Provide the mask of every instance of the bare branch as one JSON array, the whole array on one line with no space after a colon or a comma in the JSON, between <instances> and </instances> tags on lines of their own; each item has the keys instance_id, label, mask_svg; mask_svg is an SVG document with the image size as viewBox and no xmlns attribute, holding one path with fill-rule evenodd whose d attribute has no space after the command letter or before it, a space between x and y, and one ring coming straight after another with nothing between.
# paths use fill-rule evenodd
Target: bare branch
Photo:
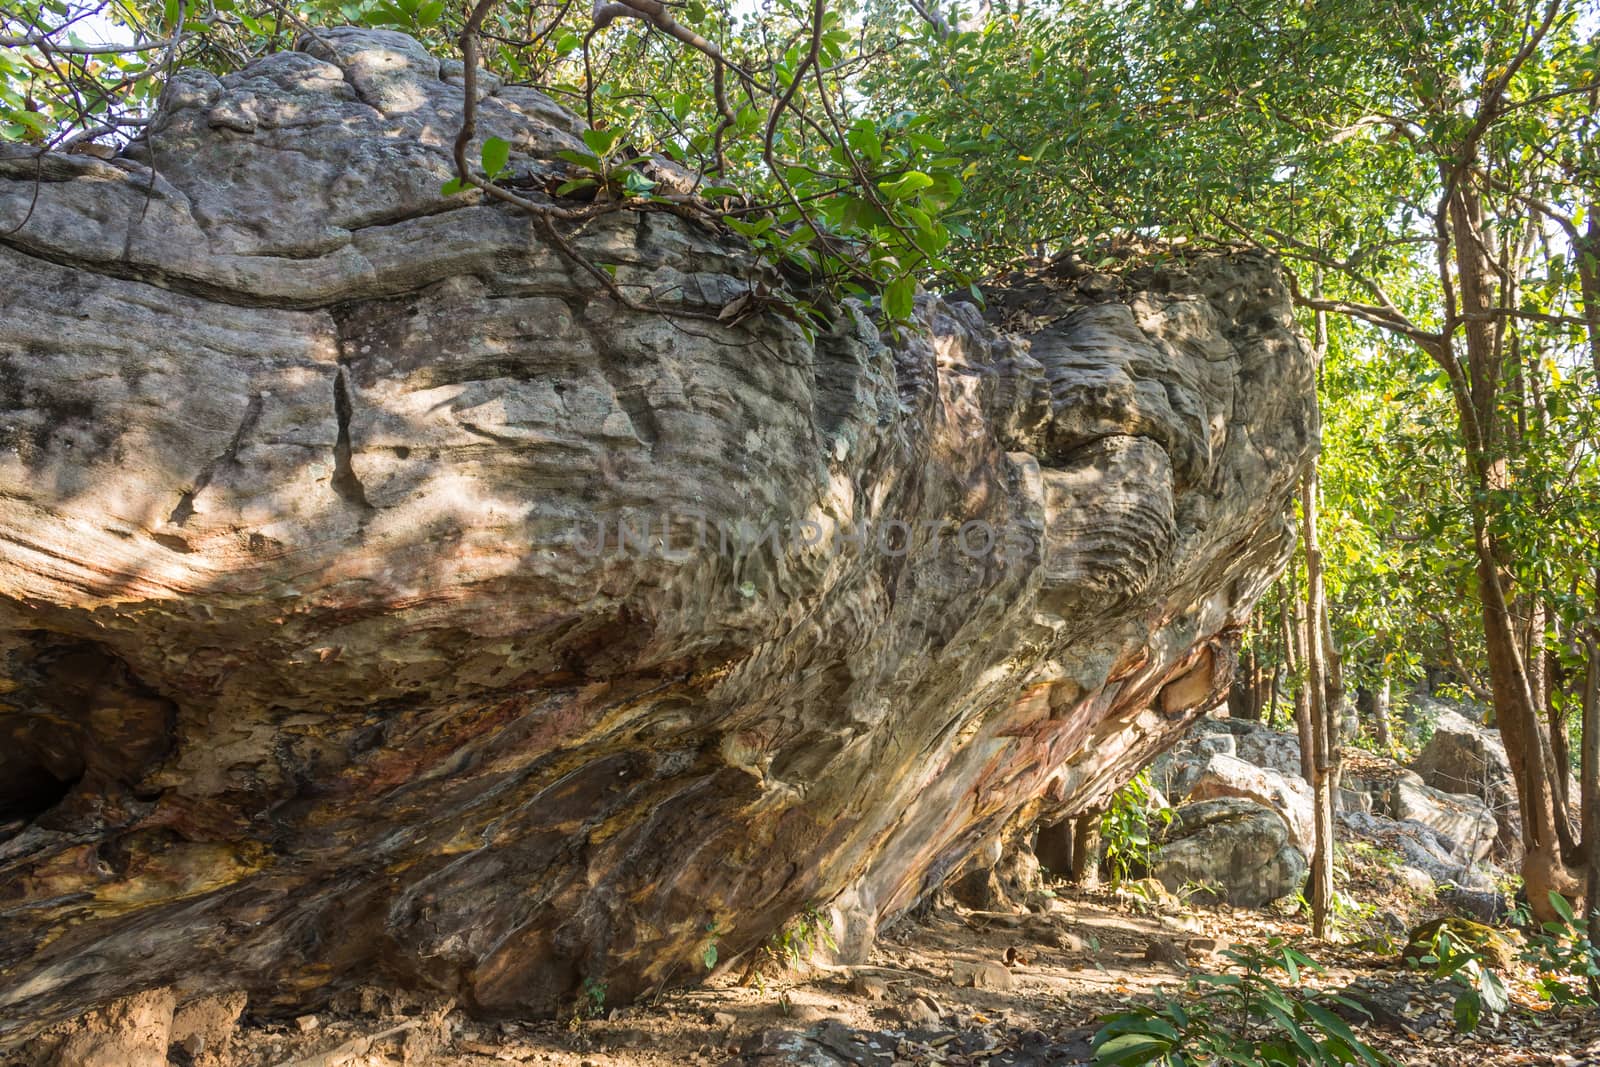
<instances>
[{"instance_id":1,"label":"bare branch","mask_svg":"<svg viewBox=\"0 0 1600 1067\"><path fill-rule=\"evenodd\" d=\"M90 45L59 44L50 39L56 31L50 33L20 37L0 36L0 47L17 48L35 48L44 53L79 56L98 56L148 52L169 48L180 40L178 36L145 43Z\"/></svg>"}]
</instances>

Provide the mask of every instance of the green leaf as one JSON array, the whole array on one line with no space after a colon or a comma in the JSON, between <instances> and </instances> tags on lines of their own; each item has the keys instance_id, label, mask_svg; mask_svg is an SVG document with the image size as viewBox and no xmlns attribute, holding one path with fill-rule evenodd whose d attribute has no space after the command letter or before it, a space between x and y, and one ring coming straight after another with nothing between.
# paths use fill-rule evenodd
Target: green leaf
<instances>
[{"instance_id":1,"label":"green leaf","mask_svg":"<svg viewBox=\"0 0 1600 1067\"><path fill-rule=\"evenodd\" d=\"M8 120L14 124L19 124L38 134L43 134L47 128L49 123L48 117L40 112L29 110L19 110L7 113Z\"/></svg>"},{"instance_id":2,"label":"green leaf","mask_svg":"<svg viewBox=\"0 0 1600 1067\"><path fill-rule=\"evenodd\" d=\"M1509 1010L1510 1004L1508 992L1502 980L1493 971L1485 970L1482 976L1480 991L1484 1008L1490 1012L1498 1014Z\"/></svg>"},{"instance_id":3,"label":"green leaf","mask_svg":"<svg viewBox=\"0 0 1600 1067\"><path fill-rule=\"evenodd\" d=\"M555 153L559 159L573 164L584 169L598 174L603 168L601 160L595 156L573 150L560 150Z\"/></svg>"},{"instance_id":4,"label":"green leaf","mask_svg":"<svg viewBox=\"0 0 1600 1067\"><path fill-rule=\"evenodd\" d=\"M501 138L492 136L486 139L483 145L481 155L482 165L487 177L492 180L504 170L509 160L510 146L508 142Z\"/></svg>"},{"instance_id":5,"label":"green leaf","mask_svg":"<svg viewBox=\"0 0 1600 1067\"><path fill-rule=\"evenodd\" d=\"M1325 1032L1340 1039L1354 1054L1373 1067L1378 1067L1380 1061L1377 1053L1357 1038L1343 1019L1333 1012L1311 1001L1306 1001L1303 1006L1306 1012Z\"/></svg>"},{"instance_id":6,"label":"green leaf","mask_svg":"<svg viewBox=\"0 0 1600 1067\"><path fill-rule=\"evenodd\" d=\"M727 215L723 220L731 229L745 237L753 239L761 236L773 225L775 220L770 216L765 216L753 222L747 222Z\"/></svg>"},{"instance_id":7,"label":"green leaf","mask_svg":"<svg viewBox=\"0 0 1600 1067\"><path fill-rule=\"evenodd\" d=\"M1549 894L1549 899L1552 907L1566 923L1571 924L1575 922L1576 916L1567 900L1559 893L1553 890Z\"/></svg>"},{"instance_id":8,"label":"green leaf","mask_svg":"<svg viewBox=\"0 0 1600 1067\"><path fill-rule=\"evenodd\" d=\"M1172 1047L1172 1043L1160 1037L1142 1033L1124 1033L1110 1039L1096 1048L1094 1062L1105 1067L1119 1067L1157 1062Z\"/></svg>"},{"instance_id":9,"label":"green leaf","mask_svg":"<svg viewBox=\"0 0 1600 1067\"><path fill-rule=\"evenodd\" d=\"M846 141L854 151L868 158L871 162L876 163L881 160L883 152L882 141L874 124L869 119L859 119L846 134Z\"/></svg>"},{"instance_id":10,"label":"green leaf","mask_svg":"<svg viewBox=\"0 0 1600 1067\"><path fill-rule=\"evenodd\" d=\"M899 200L931 187L934 183L934 179L925 173L911 170L896 180L878 183L879 190L890 200Z\"/></svg>"},{"instance_id":11,"label":"green leaf","mask_svg":"<svg viewBox=\"0 0 1600 1067\"><path fill-rule=\"evenodd\" d=\"M896 279L888 284L883 291L883 308L886 315L893 321L904 321L910 318L913 310L916 282L914 278L908 276Z\"/></svg>"},{"instance_id":12,"label":"green leaf","mask_svg":"<svg viewBox=\"0 0 1600 1067\"><path fill-rule=\"evenodd\" d=\"M567 181L556 188L555 195L560 196L565 196L580 190L597 186L598 182L592 178L580 178Z\"/></svg>"},{"instance_id":13,"label":"green leaf","mask_svg":"<svg viewBox=\"0 0 1600 1067\"><path fill-rule=\"evenodd\" d=\"M588 129L583 131L581 135L583 141L601 160L611 155L617 145L624 137L625 131L618 127L611 127L604 129Z\"/></svg>"},{"instance_id":14,"label":"green leaf","mask_svg":"<svg viewBox=\"0 0 1600 1067\"><path fill-rule=\"evenodd\" d=\"M1284 954L1286 965L1291 962L1297 965L1301 969L1320 973L1326 971L1323 966L1307 955L1291 947L1285 947Z\"/></svg>"},{"instance_id":15,"label":"green leaf","mask_svg":"<svg viewBox=\"0 0 1600 1067\"><path fill-rule=\"evenodd\" d=\"M1315 1062L1321 1058L1319 1050L1315 1042L1284 1009L1273 1003L1267 1002L1262 1005L1266 1013L1278 1023L1284 1034L1295 1046L1306 1059Z\"/></svg>"},{"instance_id":16,"label":"green leaf","mask_svg":"<svg viewBox=\"0 0 1600 1067\"><path fill-rule=\"evenodd\" d=\"M458 177L447 180L441 187L440 194L444 196L452 196L458 194L469 187Z\"/></svg>"}]
</instances>

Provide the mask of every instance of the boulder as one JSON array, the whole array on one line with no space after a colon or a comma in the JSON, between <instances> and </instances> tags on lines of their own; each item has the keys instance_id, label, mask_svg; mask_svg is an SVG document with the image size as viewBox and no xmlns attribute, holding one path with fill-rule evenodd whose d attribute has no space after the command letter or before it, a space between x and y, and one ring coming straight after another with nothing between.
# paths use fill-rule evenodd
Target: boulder
<instances>
[{"instance_id":1,"label":"boulder","mask_svg":"<svg viewBox=\"0 0 1600 1067\"><path fill-rule=\"evenodd\" d=\"M1504 924L1511 912L1511 906L1505 893L1497 887L1492 889L1468 889L1453 884L1438 887L1437 898L1440 903L1465 916L1488 924Z\"/></svg>"},{"instance_id":2,"label":"boulder","mask_svg":"<svg viewBox=\"0 0 1600 1067\"><path fill-rule=\"evenodd\" d=\"M1493 815L1482 801L1468 795L1448 793L1427 785L1407 774L1399 778L1393 785L1388 812L1395 820L1422 822L1453 844L1453 854L1471 861L1486 859L1494 848L1498 826Z\"/></svg>"},{"instance_id":3,"label":"boulder","mask_svg":"<svg viewBox=\"0 0 1600 1067\"><path fill-rule=\"evenodd\" d=\"M1002 911L1022 908L1044 885L1040 861L1024 836L1002 847L991 847L976 854L964 869L948 882L946 888L957 903L972 909L987 911Z\"/></svg>"},{"instance_id":4,"label":"boulder","mask_svg":"<svg viewBox=\"0 0 1600 1067\"><path fill-rule=\"evenodd\" d=\"M1512 860L1521 854L1521 824L1519 807L1510 765L1502 742L1494 730L1470 719L1448 706L1436 709L1432 736L1412 764L1412 768L1427 785L1448 793L1470 795L1485 803L1497 822L1495 842L1497 853Z\"/></svg>"},{"instance_id":5,"label":"boulder","mask_svg":"<svg viewBox=\"0 0 1600 1067\"><path fill-rule=\"evenodd\" d=\"M1403 867L1416 871L1435 886L1455 885L1472 892L1491 892L1496 888L1492 874L1469 861L1456 850L1454 842L1442 836L1431 827L1419 822L1395 820L1385 815L1359 811L1345 811L1338 816L1339 825L1346 833L1398 854Z\"/></svg>"},{"instance_id":6,"label":"boulder","mask_svg":"<svg viewBox=\"0 0 1600 1067\"><path fill-rule=\"evenodd\" d=\"M1385 817L1400 822L1415 822L1428 827L1436 833L1448 854L1458 862L1466 864L1486 859L1495 848L1498 824L1485 804L1474 796L1447 793L1429 786L1414 772L1378 761L1366 761L1360 767L1347 770L1340 779L1346 810L1356 810Z\"/></svg>"},{"instance_id":7,"label":"boulder","mask_svg":"<svg viewBox=\"0 0 1600 1067\"><path fill-rule=\"evenodd\" d=\"M1232 756L1217 754L1208 759L1183 798L1189 802L1235 797L1249 799L1269 808L1281 816L1289 827L1291 843L1305 855L1312 855L1315 845L1315 827L1312 789L1303 779L1290 777Z\"/></svg>"},{"instance_id":8,"label":"boulder","mask_svg":"<svg viewBox=\"0 0 1600 1067\"><path fill-rule=\"evenodd\" d=\"M1271 728L1264 724L1248 720L1232 719L1226 721L1235 740L1235 751L1238 757L1257 766L1269 769L1292 780L1301 778L1301 754L1299 741L1296 734Z\"/></svg>"},{"instance_id":9,"label":"boulder","mask_svg":"<svg viewBox=\"0 0 1600 1067\"><path fill-rule=\"evenodd\" d=\"M847 960L1009 825L1094 810L1229 688L1239 632L1293 544L1284 512L1313 443L1313 363L1276 264L1253 252L1206 255L1129 271L1103 299L1055 292L1027 337L996 332L972 305L923 295L908 326L883 331L871 306L795 291L717 221L676 205L612 204L554 239L538 217L475 193L442 196L461 112L461 81L401 33L336 27L230 75L176 72L145 135L113 159L0 147L0 738L0 1045L91 1007L181 978L198 989L241 989L256 1012L296 1015L379 975L489 1016L557 1014L598 983L615 1005L700 972L709 927L726 958L749 951L816 905ZM536 202L560 182L583 123L533 88L487 82L476 128L513 146L504 180ZM828 316L813 332L749 294L754 280L774 301L814 296ZM586 266L605 265L640 307L620 304Z\"/></svg>"},{"instance_id":10,"label":"boulder","mask_svg":"<svg viewBox=\"0 0 1600 1067\"><path fill-rule=\"evenodd\" d=\"M1182 738L1153 762L1150 767L1152 783L1167 797L1183 797L1210 757L1217 754L1236 755L1234 740L1224 721L1214 718L1214 713L1197 719Z\"/></svg>"},{"instance_id":11,"label":"boulder","mask_svg":"<svg viewBox=\"0 0 1600 1067\"><path fill-rule=\"evenodd\" d=\"M1186 795L1213 756L1223 755L1235 757L1249 764L1272 771L1291 781L1302 781L1298 737L1253 721L1208 715L1195 722L1184 739L1155 761L1152 772L1156 782L1169 796L1181 797Z\"/></svg>"},{"instance_id":12,"label":"boulder","mask_svg":"<svg viewBox=\"0 0 1600 1067\"><path fill-rule=\"evenodd\" d=\"M982 990L1004 991L1013 988L1014 978L1010 971L1000 963L989 961L977 961L957 964L952 973L952 983L959 987L969 987Z\"/></svg>"},{"instance_id":13,"label":"boulder","mask_svg":"<svg viewBox=\"0 0 1600 1067\"><path fill-rule=\"evenodd\" d=\"M1308 868L1306 857L1294 844L1286 821L1274 811L1249 799L1230 797L1181 805L1163 834L1152 864L1152 874L1174 893L1194 890L1200 899L1216 899L1240 906L1259 906L1301 890Z\"/></svg>"}]
</instances>

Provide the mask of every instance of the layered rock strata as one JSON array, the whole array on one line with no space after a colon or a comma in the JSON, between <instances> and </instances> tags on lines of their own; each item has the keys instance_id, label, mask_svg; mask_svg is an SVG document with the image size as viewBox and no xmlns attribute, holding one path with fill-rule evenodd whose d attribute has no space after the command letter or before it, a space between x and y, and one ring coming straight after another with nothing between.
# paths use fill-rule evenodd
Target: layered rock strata
<instances>
[{"instance_id":1,"label":"layered rock strata","mask_svg":"<svg viewBox=\"0 0 1600 1067\"><path fill-rule=\"evenodd\" d=\"M0 157L0 1041L141 988L243 989L257 1013L311 1004L355 983L384 979L442 993L485 1015L567 1010L584 989L616 1002L700 975L710 940L725 960L752 948L807 906L826 907L845 955L1029 812L1092 809L1227 689L1238 627L1287 554L1286 500L1312 445L1312 363L1274 265L1250 254L1206 256L1067 301L1028 337L994 332L971 306L921 298L914 329L881 335L865 308L845 305L815 341L781 314L722 324L623 309L518 209L440 193L461 108L459 78L403 35L333 29L306 51L273 55L230 77L178 73L147 136L119 156ZM669 213L608 214L566 239L662 306L716 311L746 291L756 263L741 242ZM512 179L536 189L580 125L541 93L488 83L478 128L513 143Z\"/></svg>"}]
</instances>

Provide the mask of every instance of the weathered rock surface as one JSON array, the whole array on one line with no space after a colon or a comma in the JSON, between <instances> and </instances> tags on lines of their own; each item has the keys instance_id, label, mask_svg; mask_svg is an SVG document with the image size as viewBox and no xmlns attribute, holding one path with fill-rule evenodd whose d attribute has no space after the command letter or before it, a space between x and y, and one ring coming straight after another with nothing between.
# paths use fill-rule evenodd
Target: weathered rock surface
<instances>
[{"instance_id":1,"label":"weathered rock surface","mask_svg":"<svg viewBox=\"0 0 1600 1067\"><path fill-rule=\"evenodd\" d=\"M1351 836L1396 853L1403 867L1419 873L1436 886L1455 885L1474 892L1486 892L1496 888L1492 875L1472 862L1454 841L1422 823L1412 820L1397 820L1382 814L1353 810L1338 815L1339 826Z\"/></svg>"},{"instance_id":2,"label":"weathered rock surface","mask_svg":"<svg viewBox=\"0 0 1600 1067\"><path fill-rule=\"evenodd\" d=\"M1213 755L1219 754L1237 758L1249 764L1272 771L1288 779L1302 782L1299 744L1294 734L1276 730L1260 722L1207 715L1195 721L1186 737L1156 760L1152 767L1153 779L1171 796L1180 798L1186 795Z\"/></svg>"},{"instance_id":3,"label":"weathered rock surface","mask_svg":"<svg viewBox=\"0 0 1600 1067\"><path fill-rule=\"evenodd\" d=\"M1413 763L1413 769L1427 785L1446 792L1474 796L1486 804L1497 821L1495 844L1498 854L1513 860L1521 854L1521 819L1511 768L1502 742L1494 730L1470 720L1453 709L1441 707L1433 724L1433 734Z\"/></svg>"},{"instance_id":4,"label":"weathered rock surface","mask_svg":"<svg viewBox=\"0 0 1600 1067\"><path fill-rule=\"evenodd\" d=\"M1414 822L1427 827L1440 837L1449 853L1466 863L1486 859L1495 846L1498 825L1485 804L1474 796L1448 793L1428 786L1416 773L1397 766L1373 766L1361 771L1352 770L1341 777L1346 809L1375 814L1400 822Z\"/></svg>"},{"instance_id":5,"label":"weathered rock surface","mask_svg":"<svg viewBox=\"0 0 1600 1067\"><path fill-rule=\"evenodd\" d=\"M1180 805L1163 833L1150 873L1172 892L1196 890L1202 899L1219 899L1238 906L1255 907L1290 894L1303 886L1308 867L1305 855L1295 846L1287 823L1277 812L1251 800L1231 797Z\"/></svg>"},{"instance_id":6,"label":"weathered rock surface","mask_svg":"<svg viewBox=\"0 0 1600 1067\"><path fill-rule=\"evenodd\" d=\"M1243 760L1286 776L1300 778L1302 769L1300 744L1295 733L1276 730L1262 723L1239 719L1223 719L1223 723L1234 738L1235 754Z\"/></svg>"},{"instance_id":7,"label":"weathered rock surface","mask_svg":"<svg viewBox=\"0 0 1600 1067\"><path fill-rule=\"evenodd\" d=\"M1026 906L1044 886L1040 860L1032 849L1020 844L1000 847L996 856L992 847L982 850L949 880L945 888L955 901L967 907L980 910L1011 910Z\"/></svg>"},{"instance_id":8,"label":"weathered rock surface","mask_svg":"<svg viewBox=\"0 0 1600 1067\"><path fill-rule=\"evenodd\" d=\"M1341 836L1365 842L1389 853L1385 859L1410 888L1431 897L1436 889L1477 912L1492 917L1503 905L1496 888L1495 871L1483 863L1494 850L1496 823L1491 812L1475 795L1450 793L1427 786L1419 775L1390 760L1346 747L1338 806ZM1296 737L1255 722L1207 715L1194 721L1187 735L1153 763L1154 778L1186 803L1229 796L1245 797L1271 810L1288 824L1292 844L1306 857L1314 851L1313 799L1309 785L1299 775L1299 747ZM1190 847L1170 871L1174 881L1206 861ZM1225 857L1220 857L1215 881L1226 888L1232 875Z\"/></svg>"},{"instance_id":9,"label":"weathered rock surface","mask_svg":"<svg viewBox=\"0 0 1600 1067\"><path fill-rule=\"evenodd\" d=\"M1314 799L1311 788L1303 779L1290 777L1219 752L1205 763L1183 797L1188 802L1234 797L1252 800L1278 813L1289 827L1291 843L1307 856L1313 853L1315 845Z\"/></svg>"},{"instance_id":10,"label":"weathered rock surface","mask_svg":"<svg viewBox=\"0 0 1600 1067\"><path fill-rule=\"evenodd\" d=\"M781 315L724 325L629 312L611 300L517 209L441 197L462 93L415 43L394 33L330 30L315 52L274 55L227 79L184 71L130 158L0 156L0 955L0 1044L75 1012L151 987L250 994L252 1012L289 1011L376 976L457 998L479 1014L565 1011L589 979L614 1002L694 974L712 924L725 957L754 946L809 903L829 903L847 954L1030 810L1094 807L1228 687L1236 630L1285 557L1284 504L1310 446L1311 361L1272 263L1245 255L1143 273L1022 340L993 333L970 307L922 299L917 328L889 341L851 306L814 343ZM674 215L625 211L592 221L570 241L663 305L716 309L746 289L754 264L743 245ZM512 178L534 188L578 123L535 90L506 86L484 99L479 128L513 143Z\"/></svg>"}]
</instances>

